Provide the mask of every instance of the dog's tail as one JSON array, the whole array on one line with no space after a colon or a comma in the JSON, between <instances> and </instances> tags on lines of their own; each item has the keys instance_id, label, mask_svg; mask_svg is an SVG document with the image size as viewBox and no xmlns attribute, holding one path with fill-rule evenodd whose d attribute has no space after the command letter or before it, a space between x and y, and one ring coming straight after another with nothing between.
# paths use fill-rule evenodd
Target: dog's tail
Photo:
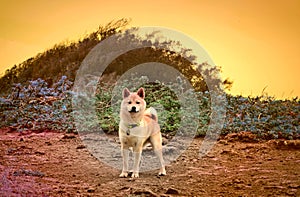
<instances>
[{"instance_id":1,"label":"dog's tail","mask_svg":"<svg viewBox=\"0 0 300 197\"><path fill-rule=\"evenodd\" d=\"M157 111L152 107L148 108L145 112L145 115L149 117L157 122L158 122L158 118Z\"/></svg>"}]
</instances>

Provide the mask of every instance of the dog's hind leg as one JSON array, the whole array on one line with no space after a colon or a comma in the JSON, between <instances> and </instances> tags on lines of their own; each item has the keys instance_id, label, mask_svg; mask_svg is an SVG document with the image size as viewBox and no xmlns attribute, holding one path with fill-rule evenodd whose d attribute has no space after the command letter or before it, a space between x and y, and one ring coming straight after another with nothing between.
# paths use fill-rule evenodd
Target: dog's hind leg
<instances>
[{"instance_id":1,"label":"dog's hind leg","mask_svg":"<svg viewBox=\"0 0 300 197\"><path fill-rule=\"evenodd\" d=\"M129 153L129 149L126 149L122 148L121 151L122 156L123 160L123 168L122 173L118 176L121 177L127 177L128 175L128 167Z\"/></svg>"},{"instance_id":2,"label":"dog's hind leg","mask_svg":"<svg viewBox=\"0 0 300 197\"><path fill-rule=\"evenodd\" d=\"M150 140L154 151L159 160L160 164L160 167L159 176L163 176L166 175L165 165L164 162L162 152L162 138L160 133L158 133L156 134L152 136L151 136Z\"/></svg>"},{"instance_id":3,"label":"dog's hind leg","mask_svg":"<svg viewBox=\"0 0 300 197\"><path fill-rule=\"evenodd\" d=\"M158 175L161 176L165 176L166 174L165 166L162 153L162 149L158 150L154 150L155 153L159 159L160 163L160 170Z\"/></svg>"}]
</instances>

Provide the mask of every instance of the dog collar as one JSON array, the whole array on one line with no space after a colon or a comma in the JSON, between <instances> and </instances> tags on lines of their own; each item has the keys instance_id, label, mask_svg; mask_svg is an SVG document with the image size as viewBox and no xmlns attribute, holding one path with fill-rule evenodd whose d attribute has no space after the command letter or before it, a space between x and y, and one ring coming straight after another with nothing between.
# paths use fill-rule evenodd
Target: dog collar
<instances>
[{"instance_id":1,"label":"dog collar","mask_svg":"<svg viewBox=\"0 0 300 197\"><path fill-rule=\"evenodd\" d=\"M134 124L128 124L127 130L126 133L128 135L130 135L130 129L132 129L136 127L140 126L140 123L136 123Z\"/></svg>"}]
</instances>

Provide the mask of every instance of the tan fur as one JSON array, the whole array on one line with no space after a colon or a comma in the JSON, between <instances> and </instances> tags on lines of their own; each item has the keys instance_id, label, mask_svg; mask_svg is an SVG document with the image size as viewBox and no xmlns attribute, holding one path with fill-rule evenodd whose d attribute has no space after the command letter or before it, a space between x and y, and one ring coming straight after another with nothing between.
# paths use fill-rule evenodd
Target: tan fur
<instances>
[{"instance_id":1,"label":"tan fur","mask_svg":"<svg viewBox=\"0 0 300 197\"><path fill-rule=\"evenodd\" d=\"M123 169L120 177L128 177L128 166L129 148L133 149L134 160L132 177L136 178L139 177L139 167L142 150L144 145L148 142L150 142L152 146L154 151L160 160L161 166L159 173L159 175L166 175L164 163L162 155L162 138L156 112L154 108L146 109L146 103L144 99L145 95L144 89L140 88L136 93L131 93L126 87L123 91L123 100L121 106L120 117L119 132L119 136L121 144L121 151L123 159Z\"/></svg>"}]
</instances>

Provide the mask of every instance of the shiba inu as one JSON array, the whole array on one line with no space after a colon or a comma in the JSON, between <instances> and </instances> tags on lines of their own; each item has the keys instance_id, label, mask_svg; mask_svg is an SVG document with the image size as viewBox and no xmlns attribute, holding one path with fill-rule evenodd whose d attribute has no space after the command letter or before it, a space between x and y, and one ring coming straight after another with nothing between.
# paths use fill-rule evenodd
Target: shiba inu
<instances>
[{"instance_id":1,"label":"shiba inu","mask_svg":"<svg viewBox=\"0 0 300 197\"><path fill-rule=\"evenodd\" d=\"M166 171L162 154L162 138L158 121L156 110L153 108L146 109L145 92L143 88L141 88L136 92L132 93L126 87L123 91L123 99L121 104L120 117L119 132L119 136L121 144L121 152L123 159L123 166L122 173L118 176L123 177L128 177L128 171L129 149L132 148L133 152L134 159L133 166L133 171L131 177L135 178L139 177L139 166L141 158L142 149L146 143L150 143L160 162L160 168L159 175L166 175Z\"/></svg>"}]
</instances>

